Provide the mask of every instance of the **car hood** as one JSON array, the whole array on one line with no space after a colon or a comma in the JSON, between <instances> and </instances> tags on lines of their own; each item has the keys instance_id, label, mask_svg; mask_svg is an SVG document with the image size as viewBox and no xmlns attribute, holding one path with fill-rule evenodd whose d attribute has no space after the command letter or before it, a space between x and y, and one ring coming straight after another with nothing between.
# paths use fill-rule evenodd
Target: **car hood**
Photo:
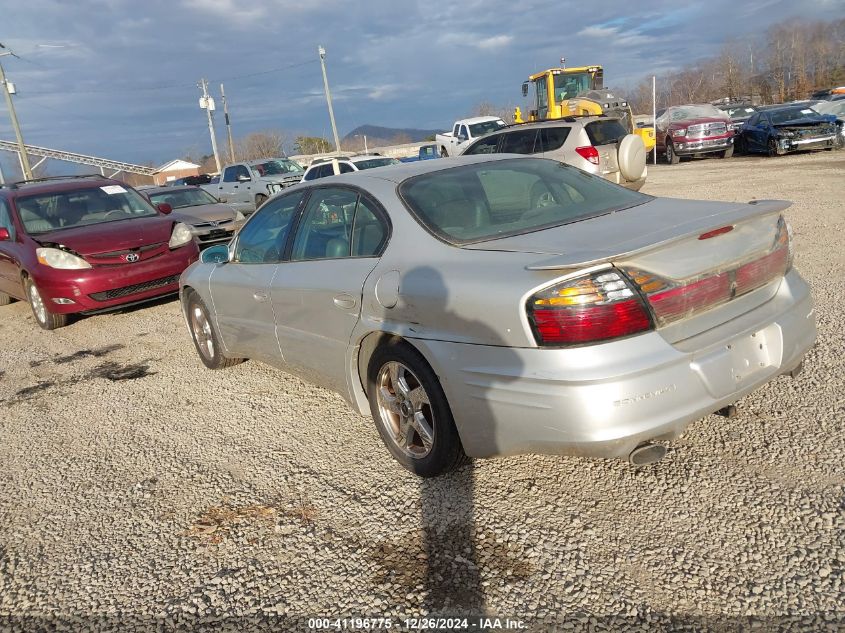
<instances>
[{"instance_id":1,"label":"car hood","mask_svg":"<svg viewBox=\"0 0 845 633\"><path fill-rule=\"evenodd\" d=\"M170 241L174 220L157 214L154 216L113 221L33 235L33 239L43 245L58 245L84 256L131 249Z\"/></svg>"},{"instance_id":2,"label":"car hood","mask_svg":"<svg viewBox=\"0 0 845 633\"><path fill-rule=\"evenodd\" d=\"M271 183L278 183L299 182L302 178L305 171L287 174L269 175L260 177L260 181Z\"/></svg>"},{"instance_id":3,"label":"car hood","mask_svg":"<svg viewBox=\"0 0 845 633\"><path fill-rule=\"evenodd\" d=\"M175 220L191 224L195 224L207 222L216 222L227 220L234 219L236 213L232 207L226 204L218 203L213 204L200 205L175 209L170 217Z\"/></svg>"},{"instance_id":4,"label":"car hood","mask_svg":"<svg viewBox=\"0 0 845 633\"><path fill-rule=\"evenodd\" d=\"M776 128L789 127L813 127L821 124L832 123L834 117L831 115L823 116L811 119L813 120L801 119L791 120L774 124L772 125Z\"/></svg>"}]
</instances>

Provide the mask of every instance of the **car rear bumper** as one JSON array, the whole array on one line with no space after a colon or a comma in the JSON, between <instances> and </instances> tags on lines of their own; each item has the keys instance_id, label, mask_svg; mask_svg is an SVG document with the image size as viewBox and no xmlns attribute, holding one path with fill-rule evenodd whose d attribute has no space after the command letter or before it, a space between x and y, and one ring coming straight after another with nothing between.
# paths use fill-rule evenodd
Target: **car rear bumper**
<instances>
[{"instance_id":1,"label":"car rear bumper","mask_svg":"<svg viewBox=\"0 0 845 633\"><path fill-rule=\"evenodd\" d=\"M54 313L88 313L104 311L142 302L178 292L179 277L186 267L198 259L198 246L193 241L187 245L168 252L162 256L134 264L114 266L103 266L85 270L66 270L44 269L30 271L48 310Z\"/></svg>"},{"instance_id":2,"label":"car rear bumper","mask_svg":"<svg viewBox=\"0 0 845 633\"><path fill-rule=\"evenodd\" d=\"M623 459L643 441L675 438L691 423L737 400L772 379L795 368L816 339L814 311L809 288L796 272L790 271L773 298L753 310L691 339L672 346L657 331L609 343L570 349L534 349L470 345L420 340L413 341L436 370L450 404L467 455L478 457L524 453L570 454Z\"/></svg>"}]
</instances>

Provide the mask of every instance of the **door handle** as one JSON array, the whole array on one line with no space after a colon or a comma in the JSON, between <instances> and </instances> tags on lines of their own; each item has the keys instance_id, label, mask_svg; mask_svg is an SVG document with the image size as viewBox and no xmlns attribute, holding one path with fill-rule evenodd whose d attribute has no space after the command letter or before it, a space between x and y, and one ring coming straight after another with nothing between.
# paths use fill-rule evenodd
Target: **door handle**
<instances>
[{"instance_id":1,"label":"door handle","mask_svg":"<svg viewBox=\"0 0 845 633\"><path fill-rule=\"evenodd\" d=\"M338 307L344 309L350 309L355 307L357 303L356 299L352 296L347 294L343 294L333 297L333 303Z\"/></svg>"},{"instance_id":2,"label":"door handle","mask_svg":"<svg viewBox=\"0 0 845 633\"><path fill-rule=\"evenodd\" d=\"M261 303L265 302L268 298L268 293L267 293L263 291L258 291L254 292L253 297L256 301Z\"/></svg>"}]
</instances>

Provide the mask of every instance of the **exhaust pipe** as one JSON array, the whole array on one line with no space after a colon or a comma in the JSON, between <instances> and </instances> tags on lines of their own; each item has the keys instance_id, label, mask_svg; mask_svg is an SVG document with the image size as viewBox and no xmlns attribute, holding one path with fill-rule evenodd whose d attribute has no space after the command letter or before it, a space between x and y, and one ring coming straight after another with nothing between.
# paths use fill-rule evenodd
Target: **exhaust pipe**
<instances>
[{"instance_id":1,"label":"exhaust pipe","mask_svg":"<svg viewBox=\"0 0 845 633\"><path fill-rule=\"evenodd\" d=\"M629 455L628 460L630 464L637 467L646 465L657 462L665 456L667 451L665 446L646 442L635 448Z\"/></svg>"}]
</instances>

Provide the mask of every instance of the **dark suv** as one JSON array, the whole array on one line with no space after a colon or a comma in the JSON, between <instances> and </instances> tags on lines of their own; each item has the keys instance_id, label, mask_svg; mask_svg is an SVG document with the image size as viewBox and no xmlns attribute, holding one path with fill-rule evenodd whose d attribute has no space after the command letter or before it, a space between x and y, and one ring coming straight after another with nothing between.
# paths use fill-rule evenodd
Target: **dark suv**
<instances>
[{"instance_id":1,"label":"dark suv","mask_svg":"<svg viewBox=\"0 0 845 633\"><path fill-rule=\"evenodd\" d=\"M172 210L167 204L155 207L136 191L120 182L97 175L29 180L0 187L0 305L5 305L16 299L29 302L36 320L42 328L49 330L64 326L70 313L95 313L146 301L178 291L178 279L183 270L198 258L198 248L190 227L167 216Z\"/></svg>"}]
</instances>

